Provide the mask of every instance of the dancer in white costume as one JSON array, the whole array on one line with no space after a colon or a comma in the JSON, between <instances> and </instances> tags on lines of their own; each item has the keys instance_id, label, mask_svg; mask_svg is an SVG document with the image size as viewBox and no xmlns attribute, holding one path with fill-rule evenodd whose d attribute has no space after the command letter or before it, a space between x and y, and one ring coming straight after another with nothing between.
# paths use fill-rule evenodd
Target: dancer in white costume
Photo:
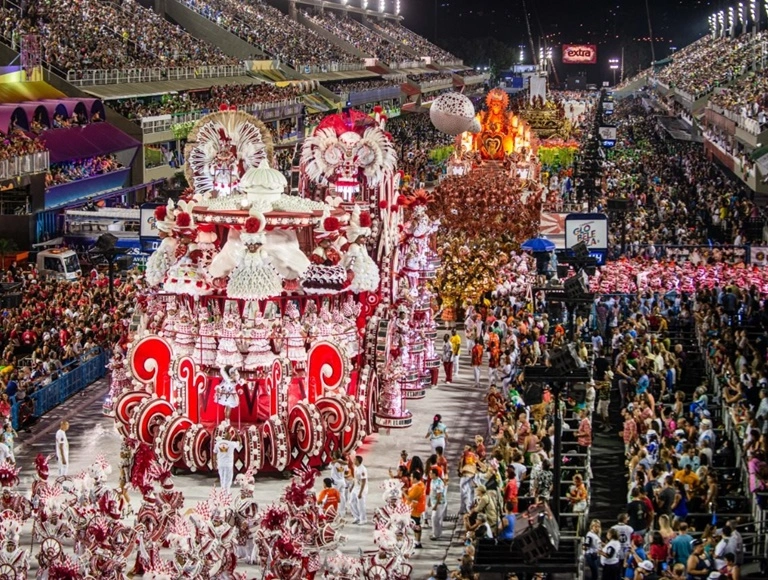
<instances>
[{"instance_id":1,"label":"dancer in white costume","mask_svg":"<svg viewBox=\"0 0 768 580\"><path fill-rule=\"evenodd\" d=\"M286 319L283 326L284 330L284 338L287 357L292 361L295 366L300 368L305 366L307 361L307 355L306 344L307 335L304 327L300 320L300 314L294 302L289 302L286 308Z\"/></svg>"},{"instance_id":2,"label":"dancer in white costume","mask_svg":"<svg viewBox=\"0 0 768 580\"><path fill-rule=\"evenodd\" d=\"M188 310L183 307L174 328L174 354L178 357L192 356L194 349L196 340L197 330L195 322Z\"/></svg>"},{"instance_id":3,"label":"dancer in white costume","mask_svg":"<svg viewBox=\"0 0 768 580\"><path fill-rule=\"evenodd\" d=\"M194 361L203 366L211 366L215 364L217 351L217 342L215 336L215 331L216 325L211 315L206 308L200 312L198 319L199 323L199 333L195 345L193 355Z\"/></svg>"},{"instance_id":4,"label":"dancer in white costume","mask_svg":"<svg viewBox=\"0 0 768 580\"><path fill-rule=\"evenodd\" d=\"M350 224L347 228L346 234L350 244L343 261L345 268L354 274L349 287L351 291L355 293L376 291L379 287L380 277L378 267L369 254L365 242L371 234L371 218L367 212L361 214L359 206L355 206L350 219Z\"/></svg>"},{"instance_id":5,"label":"dancer in white costume","mask_svg":"<svg viewBox=\"0 0 768 580\"><path fill-rule=\"evenodd\" d=\"M241 382L239 373L236 368L229 366L224 366L220 371L221 381L216 387L214 401L218 404L224 407L225 419L228 423L230 417L231 409L235 408L239 406L239 396L237 389Z\"/></svg>"},{"instance_id":6,"label":"dancer in white costume","mask_svg":"<svg viewBox=\"0 0 768 580\"><path fill-rule=\"evenodd\" d=\"M150 287L156 287L162 284L171 265L176 262L176 251L178 244L178 240L172 236L172 230L174 223L174 202L169 200L167 206L158 206L154 211L155 225L161 242L158 248L148 258L145 271L145 279Z\"/></svg>"},{"instance_id":7,"label":"dancer in white costume","mask_svg":"<svg viewBox=\"0 0 768 580\"><path fill-rule=\"evenodd\" d=\"M268 255L263 248L265 237L266 218L262 215L256 214L248 218L245 223L244 231L239 235L246 252L230 275L227 287L227 297L251 300L256 300L280 295L282 291L282 278L272 264Z\"/></svg>"},{"instance_id":8,"label":"dancer in white costume","mask_svg":"<svg viewBox=\"0 0 768 580\"><path fill-rule=\"evenodd\" d=\"M244 367L246 371L253 371L261 369L270 368L276 356L273 352L270 344L270 340L272 333L269 322L263 316L258 308L257 308L252 327L243 332L248 344L248 353L245 360Z\"/></svg>"},{"instance_id":9,"label":"dancer in white costume","mask_svg":"<svg viewBox=\"0 0 768 580\"><path fill-rule=\"evenodd\" d=\"M218 349L216 355L216 365L222 368L228 366L239 368L243 367L243 357L239 350L238 344L242 336L241 327L241 321L239 316L231 312L227 312L224 316L220 328L217 333L219 337Z\"/></svg>"}]
</instances>

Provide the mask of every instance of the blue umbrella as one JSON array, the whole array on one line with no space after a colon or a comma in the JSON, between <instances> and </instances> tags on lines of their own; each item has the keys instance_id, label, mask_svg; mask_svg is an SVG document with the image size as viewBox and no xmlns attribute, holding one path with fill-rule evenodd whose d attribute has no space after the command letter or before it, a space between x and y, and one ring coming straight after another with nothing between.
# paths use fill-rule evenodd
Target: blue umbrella
<instances>
[{"instance_id":1,"label":"blue umbrella","mask_svg":"<svg viewBox=\"0 0 768 580\"><path fill-rule=\"evenodd\" d=\"M521 249L533 252L549 252L555 249L555 244L549 240L542 236L541 236L527 240L521 245Z\"/></svg>"}]
</instances>

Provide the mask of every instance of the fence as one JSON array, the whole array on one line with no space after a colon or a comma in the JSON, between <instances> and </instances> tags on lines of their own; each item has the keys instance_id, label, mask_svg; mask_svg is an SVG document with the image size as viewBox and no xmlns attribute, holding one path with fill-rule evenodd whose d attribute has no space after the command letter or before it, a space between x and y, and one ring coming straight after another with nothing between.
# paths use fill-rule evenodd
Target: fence
<instances>
[{"instance_id":1,"label":"fence","mask_svg":"<svg viewBox=\"0 0 768 580\"><path fill-rule=\"evenodd\" d=\"M192 67L162 68L146 68L111 70L85 70L81 71L71 70L67 72L66 78L69 83L75 86L87 86L129 83L141 83L163 81L178 81L183 80L246 76L248 68L242 64L237 65L219 65Z\"/></svg>"},{"instance_id":2,"label":"fence","mask_svg":"<svg viewBox=\"0 0 768 580\"><path fill-rule=\"evenodd\" d=\"M106 375L107 352L98 347L85 354L77 361L63 368L59 378L31 393L21 401L17 401L16 396L11 397L11 418L14 429L19 429L21 423L32 415L41 416L53 409L84 389L95 381Z\"/></svg>"},{"instance_id":3,"label":"fence","mask_svg":"<svg viewBox=\"0 0 768 580\"><path fill-rule=\"evenodd\" d=\"M48 171L49 167L49 151L42 151L35 153L14 157L8 159L0 160L0 179L8 179L28 175L43 173Z\"/></svg>"}]
</instances>

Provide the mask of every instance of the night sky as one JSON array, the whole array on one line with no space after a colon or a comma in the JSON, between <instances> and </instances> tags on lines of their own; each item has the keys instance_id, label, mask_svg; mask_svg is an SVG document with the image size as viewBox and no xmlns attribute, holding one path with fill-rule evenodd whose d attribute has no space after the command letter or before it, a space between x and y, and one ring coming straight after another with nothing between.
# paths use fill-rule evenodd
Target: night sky
<instances>
[{"instance_id":1,"label":"night sky","mask_svg":"<svg viewBox=\"0 0 768 580\"><path fill-rule=\"evenodd\" d=\"M633 63L648 65L650 61L649 34L644 0L526 0L533 37L537 47L540 38L546 37L549 44L557 49L563 43L590 43L598 45L598 67L607 69L607 58L620 56L622 45L625 50L625 63L631 67ZM435 34L435 8L437 3L437 34L441 44L448 48L460 38L475 39L491 36L515 48L524 44L526 61L530 62L530 53L522 0L429 0L402 0L402 10L406 25L433 41ZM708 16L712 13L738 3L719 0L649 0L657 59L667 56L673 48L685 46L708 32Z\"/></svg>"}]
</instances>

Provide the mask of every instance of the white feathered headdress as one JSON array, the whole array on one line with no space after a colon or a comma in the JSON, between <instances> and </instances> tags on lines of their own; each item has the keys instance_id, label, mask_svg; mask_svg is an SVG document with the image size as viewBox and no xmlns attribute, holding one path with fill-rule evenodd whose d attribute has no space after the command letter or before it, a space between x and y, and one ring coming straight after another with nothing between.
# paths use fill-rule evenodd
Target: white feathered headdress
<instances>
[{"instance_id":1,"label":"white feathered headdress","mask_svg":"<svg viewBox=\"0 0 768 580\"><path fill-rule=\"evenodd\" d=\"M389 135L379 127L368 127L361 134L362 128L344 131L340 133L338 129L333 127L325 127L318 130L303 143L301 161L310 179L318 183L323 179L333 182L356 179L358 171L362 171L369 186L377 186L386 175L394 173L397 161L396 153Z\"/></svg>"}]
</instances>

